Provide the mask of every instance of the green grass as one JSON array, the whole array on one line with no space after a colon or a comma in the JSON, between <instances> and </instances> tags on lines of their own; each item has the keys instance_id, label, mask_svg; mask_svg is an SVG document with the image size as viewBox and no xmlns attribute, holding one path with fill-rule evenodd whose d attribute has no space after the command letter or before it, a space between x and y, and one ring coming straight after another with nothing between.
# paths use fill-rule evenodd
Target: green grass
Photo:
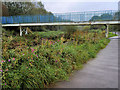
<instances>
[{"instance_id":1,"label":"green grass","mask_svg":"<svg viewBox=\"0 0 120 90\"><path fill-rule=\"evenodd\" d=\"M118 35L111 32L109 32L108 37L111 37L118 36Z\"/></svg>"}]
</instances>

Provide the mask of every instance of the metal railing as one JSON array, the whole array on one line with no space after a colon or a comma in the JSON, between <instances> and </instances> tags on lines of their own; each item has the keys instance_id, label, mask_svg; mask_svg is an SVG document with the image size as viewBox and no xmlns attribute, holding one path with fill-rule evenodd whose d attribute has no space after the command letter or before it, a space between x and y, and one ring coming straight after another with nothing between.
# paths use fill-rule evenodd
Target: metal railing
<instances>
[{"instance_id":1,"label":"metal railing","mask_svg":"<svg viewBox=\"0 0 120 90\"><path fill-rule=\"evenodd\" d=\"M27 16L23 15L19 16L14 16L2 17L2 24L8 24L23 23L46 23L61 22L78 22L87 21L102 20L104 21L109 20L114 20L114 16L117 11L113 10L106 10L104 11L94 11L80 12L64 13L56 13L52 14L38 15L31 15Z\"/></svg>"}]
</instances>

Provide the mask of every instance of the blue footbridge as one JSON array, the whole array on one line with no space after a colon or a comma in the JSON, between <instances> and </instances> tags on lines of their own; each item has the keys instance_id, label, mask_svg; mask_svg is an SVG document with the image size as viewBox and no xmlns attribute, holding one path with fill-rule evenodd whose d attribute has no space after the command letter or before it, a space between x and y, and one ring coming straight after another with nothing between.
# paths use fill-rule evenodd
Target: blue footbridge
<instances>
[{"instance_id":1,"label":"blue footbridge","mask_svg":"<svg viewBox=\"0 0 120 90\"><path fill-rule=\"evenodd\" d=\"M107 27L106 31L108 35L108 25L116 25L120 24L120 21L118 21L118 17L115 17L115 15L117 11L118 10L106 10L104 11L92 11L80 12L76 12L60 13L47 14L37 15L27 15L11 16L6 17L2 16L1 19L2 17L2 27L13 27L15 26L20 27L20 36L22 36L22 27L35 26L44 26L48 25L61 26L66 26L73 25L71 26L87 25L106 25ZM26 31L27 33L27 30Z\"/></svg>"}]
</instances>

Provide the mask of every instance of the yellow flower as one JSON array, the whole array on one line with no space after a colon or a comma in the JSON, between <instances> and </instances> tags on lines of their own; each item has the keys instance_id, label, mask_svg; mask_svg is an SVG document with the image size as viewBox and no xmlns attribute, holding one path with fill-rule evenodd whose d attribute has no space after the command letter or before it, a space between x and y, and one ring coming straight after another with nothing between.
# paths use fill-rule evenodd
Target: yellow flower
<instances>
[{"instance_id":1,"label":"yellow flower","mask_svg":"<svg viewBox=\"0 0 120 90\"><path fill-rule=\"evenodd\" d=\"M61 37L61 41L64 41L64 39L65 38Z\"/></svg>"},{"instance_id":2,"label":"yellow flower","mask_svg":"<svg viewBox=\"0 0 120 90\"><path fill-rule=\"evenodd\" d=\"M30 63L29 62L30 66L34 66Z\"/></svg>"}]
</instances>

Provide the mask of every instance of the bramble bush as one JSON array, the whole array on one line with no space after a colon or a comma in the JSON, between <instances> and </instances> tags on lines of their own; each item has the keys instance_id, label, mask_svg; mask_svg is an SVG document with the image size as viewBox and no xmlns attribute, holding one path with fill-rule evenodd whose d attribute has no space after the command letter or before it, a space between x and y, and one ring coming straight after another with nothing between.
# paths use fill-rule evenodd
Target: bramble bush
<instances>
[{"instance_id":1,"label":"bramble bush","mask_svg":"<svg viewBox=\"0 0 120 90\"><path fill-rule=\"evenodd\" d=\"M99 50L103 48L107 45L110 40L106 38L103 31L98 32L78 31L76 30L75 32L71 33L70 38L65 37L62 35L58 38L57 39L53 38L48 38L49 36L51 37L53 33L49 33L49 35L46 34L48 33L41 33L43 34L38 33L39 36L37 40L41 41L37 42L36 47L33 43L33 41L37 39L36 38L28 39L29 35L24 37L12 36L7 36L6 37L4 33L3 40L3 59L1 63L2 67L1 71L2 75L2 87L5 88L24 88L22 89L29 88L43 88L47 87L51 84L61 80L67 80L69 79L69 75L71 74L73 70L77 69L82 68L82 65L87 62L90 58L94 58ZM43 38L44 36L40 36L44 34L47 38ZM53 35L53 36L57 36L57 33ZM68 41L65 44L64 40ZM62 33L61 32L59 31L61 35ZM35 35L37 34L32 34Z\"/></svg>"}]
</instances>

